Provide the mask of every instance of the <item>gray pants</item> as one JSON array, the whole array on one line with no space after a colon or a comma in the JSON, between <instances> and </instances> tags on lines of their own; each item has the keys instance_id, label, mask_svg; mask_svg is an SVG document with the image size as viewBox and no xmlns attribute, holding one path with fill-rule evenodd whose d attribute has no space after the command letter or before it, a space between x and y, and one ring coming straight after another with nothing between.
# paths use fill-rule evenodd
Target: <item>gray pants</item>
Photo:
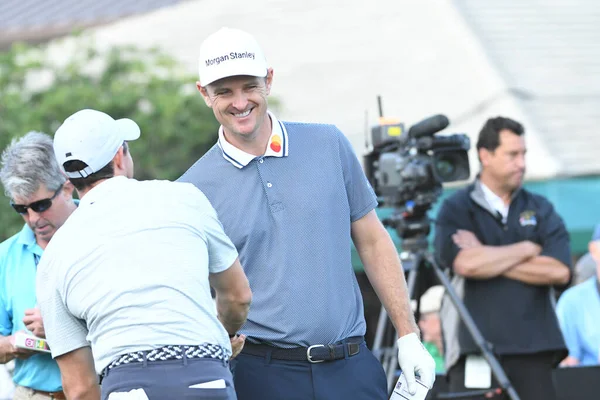
<instances>
[{"instance_id":1,"label":"gray pants","mask_svg":"<svg viewBox=\"0 0 600 400\"><path fill-rule=\"evenodd\" d=\"M127 392L137 389L143 389L149 400L177 399L218 400L237 400L228 363L221 360L210 358L201 358L189 359L185 358L181 360L151 361L139 363L124 364L110 369L102 380L102 400L108 400L110 393L118 393ZM225 382L225 388L212 388L210 382L221 381Z\"/></svg>"}]
</instances>

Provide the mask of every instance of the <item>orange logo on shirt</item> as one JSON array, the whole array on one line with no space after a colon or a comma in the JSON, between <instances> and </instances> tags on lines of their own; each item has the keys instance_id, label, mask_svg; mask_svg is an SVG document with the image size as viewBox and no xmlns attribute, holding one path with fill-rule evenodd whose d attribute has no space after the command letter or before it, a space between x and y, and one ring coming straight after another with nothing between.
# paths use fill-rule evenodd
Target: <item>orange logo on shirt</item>
<instances>
[{"instance_id":1,"label":"orange logo on shirt","mask_svg":"<svg viewBox=\"0 0 600 400\"><path fill-rule=\"evenodd\" d=\"M273 135L273 136L271 139L270 148L275 152L280 152L281 148L282 140L280 136L278 135Z\"/></svg>"}]
</instances>

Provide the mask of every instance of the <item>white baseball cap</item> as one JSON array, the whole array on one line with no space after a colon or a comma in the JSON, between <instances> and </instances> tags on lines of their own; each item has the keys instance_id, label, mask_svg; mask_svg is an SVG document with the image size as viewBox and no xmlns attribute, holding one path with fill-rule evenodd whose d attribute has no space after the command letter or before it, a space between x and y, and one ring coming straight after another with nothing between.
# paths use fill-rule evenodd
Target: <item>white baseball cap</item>
<instances>
[{"instance_id":1,"label":"white baseball cap","mask_svg":"<svg viewBox=\"0 0 600 400\"><path fill-rule=\"evenodd\" d=\"M268 66L265 56L256 40L248 33L238 29L223 27L206 38L201 45L200 49L199 64L199 75L200 85L204 87L213 82L226 77L244 75L260 77L266 77Z\"/></svg>"},{"instance_id":2,"label":"white baseball cap","mask_svg":"<svg viewBox=\"0 0 600 400\"><path fill-rule=\"evenodd\" d=\"M69 178L84 178L100 170L109 164L125 141L130 141L138 139L140 135L140 128L132 119L123 119L115 120L106 113L90 109L85 109L77 112L66 119L56 132L54 138L54 150L56 158L63 171L65 162L76 160L84 162L87 166L84 170L73 172L65 172Z\"/></svg>"}]
</instances>

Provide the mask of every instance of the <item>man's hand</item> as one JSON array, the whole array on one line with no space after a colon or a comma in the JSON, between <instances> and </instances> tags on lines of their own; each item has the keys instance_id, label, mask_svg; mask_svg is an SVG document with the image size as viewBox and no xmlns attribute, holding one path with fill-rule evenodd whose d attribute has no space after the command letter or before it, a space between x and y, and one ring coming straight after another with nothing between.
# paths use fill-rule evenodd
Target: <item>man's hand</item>
<instances>
[{"instance_id":1,"label":"man's hand","mask_svg":"<svg viewBox=\"0 0 600 400\"><path fill-rule=\"evenodd\" d=\"M572 367L577 366L580 364L578 359L575 358L571 356L569 356L560 362L560 366L563 367Z\"/></svg>"},{"instance_id":2,"label":"man's hand","mask_svg":"<svg viewBox=\"0 0 600 400\"><path fill-rule=\"evenodd\" d=\"M461 249L468 249L481 246L482 244L475 235L475 234L469 231L465 230L458 229L456 233L451 236L455 244Z\"/></svg>"},{"instance_id":3,"label":"man's hand","mask_svg":"<svg viewBox=\"0 0 600 400\"><path fill-rule=\"evenodd\" d=\"M41 315L40 308L34 308L25 310L25 317L23 318L23 322L28 330L33 333L34 336L41 338L45 338L45 332Z\"/></svg>"},{"instance_id":4,"label":"man's hand","mask_svg":"<svg viewBox=\"0 0 600 400\"><path fill-rule=\"evenodd\" d=\"M421 382L430 389L432 388L435 380L435 361L420 341L416 333L411 333L401 337L397 340L398 350L398 361L401 369L407 380L408 390L411 394L415 394L417 390L415 374L419 375Z\"/></svg>"},{"instance_id":5,"label":"man's hand","mask_svg":"<svg viewBox=\"0 0 600 400\"><path fill-rule=\"evenodd\" d=\"M15 346L15 339L14 334L10 336L0 338L0 364L4 364L14 359L26 359L37 353L35 351L23 349L19 348Z\"/></svg>"},{"instance_id":6,"label":"man's hand","mask_svg":"<svg viewBox=\"0 0 600 400\"><path fill-rule=\"evenodd\" d=\"M242 335L237 335L230 339L231 343L232 350L232 354L231 359L235 358L242 350L244 346L246 337L245 335L241 334Z\"/></svg>"}]
</instances>

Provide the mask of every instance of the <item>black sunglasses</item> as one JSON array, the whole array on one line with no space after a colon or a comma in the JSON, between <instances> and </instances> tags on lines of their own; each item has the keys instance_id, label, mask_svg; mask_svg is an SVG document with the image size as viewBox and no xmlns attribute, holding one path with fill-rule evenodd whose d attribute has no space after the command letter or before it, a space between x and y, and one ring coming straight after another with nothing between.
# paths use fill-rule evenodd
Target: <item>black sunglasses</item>
<instances>
[{"instance_id":1,"label":"black sunglasses","mask_svg":"<svg viewBox=\"0 0 600 400\"><path fill-rule=\"evenodd\" d=\"M64 185L65 184L61 184L61 186L55 192L52 197L35 201L28 205L15 204L11 201L10 203L14 210L18 213L22 215L27 214L27 209L31 208L30 209L37 213L43 212L47 210L52 206L52 202L55 197L59 194Z\"/></svg>"}]
</instances>

